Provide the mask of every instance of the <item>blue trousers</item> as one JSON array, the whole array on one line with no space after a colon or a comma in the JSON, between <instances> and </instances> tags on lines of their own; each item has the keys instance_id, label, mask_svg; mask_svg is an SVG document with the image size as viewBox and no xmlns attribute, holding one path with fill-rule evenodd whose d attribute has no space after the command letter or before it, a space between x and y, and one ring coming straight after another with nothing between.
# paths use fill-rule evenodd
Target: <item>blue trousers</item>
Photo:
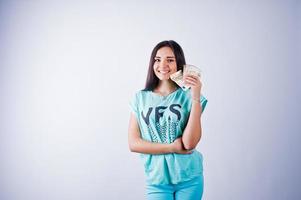
<instances>
[{"instance_id":1,"label":"blue trousers","mask_svg":"<svg viewBox=\"0 0 301 200\"><path fill-rule=\"evenodd\" d=\"M159 185L146 185L146 189L147 197L148 200L200 200L202 199L204 184L203 174L191 180L183 182L177 184Z\"/></svg>"}]
</instances>

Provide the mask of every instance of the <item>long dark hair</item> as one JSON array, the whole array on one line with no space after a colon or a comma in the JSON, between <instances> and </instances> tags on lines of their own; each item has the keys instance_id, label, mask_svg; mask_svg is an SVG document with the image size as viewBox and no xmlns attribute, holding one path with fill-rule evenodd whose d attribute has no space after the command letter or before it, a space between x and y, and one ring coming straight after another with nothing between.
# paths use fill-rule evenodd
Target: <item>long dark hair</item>
<instances>
[{"instance_id":1,"label":"long dark hair","mask_svg":"<svg viewBox=\"0 0 301 200\"><path fill-rule=\"evenodd\" d=\"M179 70L183 70L183 65L187 64L186 63L184 53L180 45L176 42L172 40L165 40L167 41L163 41L157 44L152 51L150 59L147 77L145 87L143 90L146 91L151 91L155 89L158 85L159 84L159 80L157 76L155 75L153 66L155 61L155 57L157 53L158 50L163 47L170 47L172 50L175 56L177 65L177 71Z\"/></svg>"}]
</instances>

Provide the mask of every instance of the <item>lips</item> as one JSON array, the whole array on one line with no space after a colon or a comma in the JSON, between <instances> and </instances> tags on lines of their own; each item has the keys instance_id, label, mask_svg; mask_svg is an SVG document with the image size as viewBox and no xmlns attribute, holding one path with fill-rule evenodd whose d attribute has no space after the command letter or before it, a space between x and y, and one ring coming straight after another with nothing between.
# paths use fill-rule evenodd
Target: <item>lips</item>
<instances>
[{"instance_id":1,"label":"lips","mask_svg":"<svg viewBox=\"0 0 301 200\"><path fill-rule=\"evenodd\" d=\"M164 75L169 73L171 71L167 70L160 70L162 71L159 70L158 72Z\"/></svg>"}]
</instances>

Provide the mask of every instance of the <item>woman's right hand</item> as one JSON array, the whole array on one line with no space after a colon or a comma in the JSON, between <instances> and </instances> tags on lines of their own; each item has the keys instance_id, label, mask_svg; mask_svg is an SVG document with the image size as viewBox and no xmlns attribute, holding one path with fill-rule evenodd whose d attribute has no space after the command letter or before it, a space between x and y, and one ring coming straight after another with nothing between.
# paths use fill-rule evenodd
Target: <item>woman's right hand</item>
<instances>
[{"instance_id":1,"label":"woman's right hand","mask_svg":"<svg viewBox=\"0 0 301 200\"><path fill-rule=\"evenodd\" d=\"M171 143L172 152L179 154L190 154L194 151L192 150L187 150L185 149L182 141L182 137L177 138L173 143Z\"/></svg>"}]
</instances>

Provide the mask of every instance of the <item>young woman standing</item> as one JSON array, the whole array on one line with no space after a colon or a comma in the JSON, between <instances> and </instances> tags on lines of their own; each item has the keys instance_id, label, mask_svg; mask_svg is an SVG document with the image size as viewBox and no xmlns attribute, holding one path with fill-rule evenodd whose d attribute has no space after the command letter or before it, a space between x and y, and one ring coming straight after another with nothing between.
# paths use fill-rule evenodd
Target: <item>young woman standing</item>
<instances>
[{"instance_id":1,"label":"young woman standing","mask_svg":"<svg viewBox=\"0 0 301 200\"><path fill-rule=\"evenodd\" d=\"M146 84L144 89L136 93L130 104L132 111L129 124L129 147L131 151L140 153L141 157L144 162L146 182L147 199L152 200L156 199L169 200L201 200L203 192L203 159L202 154L195 149L202 136L201 115L206 105L207 100L201 93L202 84L200 80L197 76L187 75L184 79L185 86L190 87L190 90L184 91L170 79L170 75L179 70L183 70L183 65L186 64L183 51L179 44L174 41L170 40L168 41L163 41L156 45L152 52L150 60Z\"/></svg>"}]
</instances>

